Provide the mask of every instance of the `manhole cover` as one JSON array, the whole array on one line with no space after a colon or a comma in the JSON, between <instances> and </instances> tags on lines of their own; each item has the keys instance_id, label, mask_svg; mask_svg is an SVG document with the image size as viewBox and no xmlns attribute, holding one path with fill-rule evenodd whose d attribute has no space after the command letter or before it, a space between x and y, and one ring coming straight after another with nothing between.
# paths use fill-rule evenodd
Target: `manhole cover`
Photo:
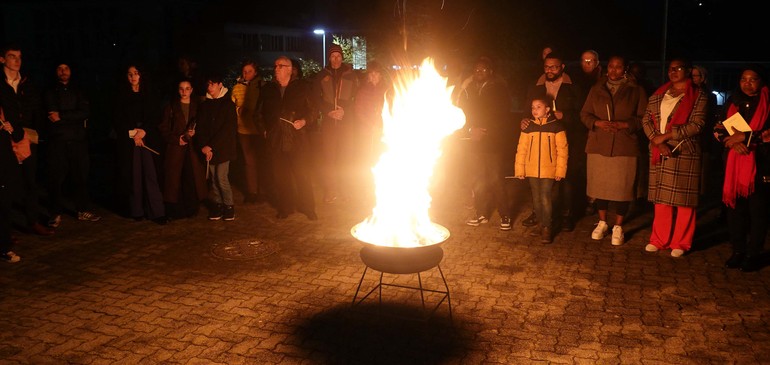
<instances>
[{"instance_id":1,"label":"manhole cover","mask_svg":"<svg viewBox=\"0 0 770 365\"><path fill-rule=\"evenodd\" d=\"M249 260L268 256L274 253L278 250L278 245L273 242L266 241L259 239L244 239L228 242L215 244L212 249L212 254L218 258L228 260Z\"/></svg>"}]
</instances>

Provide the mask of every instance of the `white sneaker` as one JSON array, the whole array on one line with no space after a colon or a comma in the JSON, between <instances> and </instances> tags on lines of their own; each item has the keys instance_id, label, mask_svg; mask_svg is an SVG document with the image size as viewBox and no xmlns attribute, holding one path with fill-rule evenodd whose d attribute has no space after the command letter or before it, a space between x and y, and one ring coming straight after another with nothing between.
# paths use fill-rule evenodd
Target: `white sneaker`
<instances>
[{"instance_id":1,"label":"white sneaker","mask_svg":"<svg viewBox=\"0 0 770 365\"><path fill-rule=\"evenodd\" d=\"M615 225L612 230L612 235L611 244L615 246L618 246L624 244L624 234L622 229L620 225Z\"/></svg>"},{"instance_id":2,"label":"white sneaker","mask_svg":"<svg viewBox=\"0 0 770 365\"><path fill-rule=\"evenodd\" d=\"M650 252L657 252L658 250L658 248L652 244L647 244L645 247L645 251Z\"/></svg>"},{"instance_id":3,"label":"white sneaker","mask_svg":"<svg viewBox=\"0 0 770 365\"><path fill-rule=\"evenodd\" d=\"M609 228L606 222L600 220L597 224L590 237L594 240L601 240L606 234L609 229Z\"/></svg>"},{"instance_id":4,"label":"white sneaker","mask_svg":"<svg viewBox=\"0 0 770 365\"><path fill-rule=\"evenodd\" d=\"M685 251L680 249L673 249L671 253L671 256L674 257L679 257L683 255Z\"/></svg>"}]
</instances>

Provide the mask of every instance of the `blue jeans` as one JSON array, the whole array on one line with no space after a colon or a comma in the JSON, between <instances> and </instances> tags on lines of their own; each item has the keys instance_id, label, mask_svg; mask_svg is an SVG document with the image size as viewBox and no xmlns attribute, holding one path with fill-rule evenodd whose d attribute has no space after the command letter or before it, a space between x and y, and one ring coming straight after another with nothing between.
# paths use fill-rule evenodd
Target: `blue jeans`
<instances>
[{"instance_id":1,"label":"blue jeans","mask_svg":"<svg viewBox=\"0 0 770 365\"><path fill-rule=\"evenodd\" d=\"M230 206L234 205L232 190L229 180L229 167L230 161L210 165L211 175L210 198L213 203Z\"/></svg>"},{"instance_id":2,"label":"blue jeans","mask_svg":"<svg viewBox=\"0 0 770 365\"><path fill-rule=\"evenodd\" d=\"M537 178L529 177L528 179L532 194L533 204L535 212L542 227L552 228L552 213L553 209L552 200L552 192L555 181L554 179L544 178Z\"/></svg>"}]
</instances>

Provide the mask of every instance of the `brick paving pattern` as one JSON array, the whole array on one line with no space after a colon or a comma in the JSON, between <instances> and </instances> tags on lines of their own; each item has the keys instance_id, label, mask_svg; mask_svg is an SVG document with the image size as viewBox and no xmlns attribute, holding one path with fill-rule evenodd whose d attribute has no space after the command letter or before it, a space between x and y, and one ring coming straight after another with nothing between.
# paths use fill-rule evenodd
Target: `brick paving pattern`
<instances>
[{"instance_id":1,"label":"brick paving pattern","mask_svg":"<svg viewBox=\"0 0 770 365\"><path fill-rule=\"evenodd\" d=\"M715 222L716 211L705 212L700 220L694 250L675 260L668 251L644 252L651 217L648 212L632 218L626 226L627 244L611 247L609 236L600 242L589 239L596 217L583 217L574 232L559 233L552 245L541 245L519 222L528 214L527 199L521 199L512 232L499 231L497 215L486 225L471 228L463 223L470 213L459 200L436 199L433 218L451 231L452 237L443 244L444 258L441 265L450 289L453 320L444 302L427 321L416 291L385 287L380 307L377 293L353 308L351 302L364 268L359 256L360 245L348 231L368 214L367 208L350 203L319 204L316 223L297 213L284 220L274 220L274 211L265 205L238 205L235 222L208 222L203 211L193 219L173 221L168 226L130 220L100 209L105 218L97 223L80 222L67 216L53 238L22 235L17 250L24 259L18 264L0 264L0 364L550 364L677 364L770 363L770 267L751 274L722 267L730 252L723 230ZM276 253L248 260L227 260L211 253L216 244L255 238L276 245ZM442 284L435 269L422 273L424 287L441 289ZM385 275L384 282L416 285L416 275ZM373 287L376 275L368 274L362 290ZM429 308L438 300L428 292L425 299Z\"/></svg>"}]
</instances>

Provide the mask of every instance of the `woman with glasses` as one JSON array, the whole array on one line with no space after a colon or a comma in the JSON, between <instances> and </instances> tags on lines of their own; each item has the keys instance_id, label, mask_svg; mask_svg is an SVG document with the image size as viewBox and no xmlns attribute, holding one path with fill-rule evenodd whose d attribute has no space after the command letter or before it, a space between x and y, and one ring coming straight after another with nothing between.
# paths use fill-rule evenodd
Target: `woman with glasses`
<instances>
[{"instance_id":1,"label":"woman with glasses","mask_svg":"<svg viewBox=\"0 0 770 365\"><path fill-rule=\"evenodd\" d=\"M767 121L770 114L770 90L766 84L763 69L758 66L748 66L742 70L738 88L725 105L725 120L738 114L745 120L750 130L742 131L731 126L728 131L722 123L715 126L715 136L726 147L725 177L722 192L722 200L727 207L728 228L733 251L732 255L725 264L727 268L739 268L743 271L757 271L763 266L761 255L767 231L767 218L769 214L770 182L770 125Z\"/></svg>"},{"instance_id":2,"label":"woman with glasses","mask_svg":"<svg viewBox=\"0 0 770 365\"><path fill-rule=\"evenodd\" d=\"M657 89L649 99L642 123L644 131L650 142L650 162L648 200L654 204L654 216L651 237L645 251L653 252L663 249L671 249L671 257L679 257L691 248L695 228L696 216L700 187L701 163L701 147L699 141L699 136L704 126L707 98L700 88L694 85L691 78L692 65L683 58L675 58L668 63L668 82Z\"/></svg>"}]
</instances>

